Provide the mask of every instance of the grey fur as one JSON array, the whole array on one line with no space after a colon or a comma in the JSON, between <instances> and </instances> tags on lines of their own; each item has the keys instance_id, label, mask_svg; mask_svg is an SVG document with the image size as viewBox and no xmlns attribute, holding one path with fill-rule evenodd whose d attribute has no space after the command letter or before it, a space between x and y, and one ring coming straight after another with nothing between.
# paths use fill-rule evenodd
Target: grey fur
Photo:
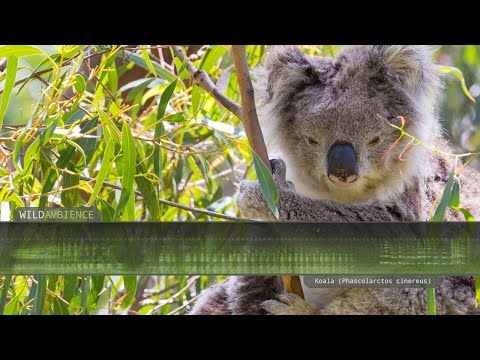
<instances>
[{"instance_id":1,"label":"grey fur","mask_svg":"<svg viewBox=\"0 0 480 360\"><path fill-rule=\"evenodd\" d=\"M427 144L447 152L453 152L442 138L435 104L441 85L438 70L432 59L432 49L427 46L399 45L358 46L345 49L335 60L306 56L296 47L271 47L264 65L255 71L256 94L260 104L261 123L270 153L285 160L273 160L272 165L279 192L278 207L282 221L424 221L428 219L431 206L446 184L453 162L452 158L436 154L419 145L407 151L409 139L405 137L392 150L387 152L400 134L377 114L400 126L398 116L405 117L405 131ZM422 314L426 312L424 289L349 289L319 310L295 295L282 294L283 287L278 277L258 277L238 276L218 285L216 290L207 292L196 306L193 313L213 313L204 309L215 307L222 314L261 314L266 312L274 314ZM475 285L472 277L446 277L436 291L438 314L462 314L475 313ZM349 189L338 188L326 178L326 155L330 146L337 142L350 142L357 152L360 177ZM246 181L241 184L236 201L244 217L265 220L274 220L256 181ZM468 208L476 218L480 218L480 173L466 168L459 177L462 188L462 207ZM463 221L460 213L448 209L446 219L452 221ZM379 136L380 141L369 146L371 139Z\"/></svg>"}]
</instances>

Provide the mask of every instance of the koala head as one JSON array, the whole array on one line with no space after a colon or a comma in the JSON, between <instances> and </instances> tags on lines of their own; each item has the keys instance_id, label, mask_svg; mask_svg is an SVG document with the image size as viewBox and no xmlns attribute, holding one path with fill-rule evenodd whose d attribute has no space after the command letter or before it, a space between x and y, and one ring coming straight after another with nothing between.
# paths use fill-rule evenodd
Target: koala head
<instances>
[{"instance_id":1,"label":"koala head","mask_svg":"<svg viewBox=\"0 0 480 360\"><path fill-rule=\"evenodd\" d=\"M428 145L439 130L439 123L434 114L436 93L440 87L439 72L433 61L431 48L427 46L399 45L348 46L334 59L306 56L298 47L282 46L270 46L263 66L254 70L255 92L258 100L261 125L271 156L280 156L287 162L287 176L295 185L297 191L312 198L329 199L347 203L356 203L379 199L386 199L404 189L405 185L425 168L426 154L424 147L408 143L412 140L405 136L394 146L401 133L388 124L401 125L400 116L404 118L404 130Z\"/></svg>"}]
</instances>

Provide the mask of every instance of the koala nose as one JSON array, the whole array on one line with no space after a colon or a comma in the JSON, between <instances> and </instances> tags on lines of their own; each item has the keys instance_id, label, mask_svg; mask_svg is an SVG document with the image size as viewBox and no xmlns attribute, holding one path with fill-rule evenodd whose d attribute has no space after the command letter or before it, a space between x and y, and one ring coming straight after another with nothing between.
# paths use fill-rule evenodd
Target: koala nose
<instances>
[{"instance_id":1,"label":"koala nose","mask_svg":"<svg viewBox=\"0 0 480 360\"><path fill-rule=\"evenodd\" d=\"M339 183L345 183L347 184L352 183L358 179L358 170L357 157L354 149L352 145L347 143L341 144L334 144L330 149L327 156L327 171L328 177L332 182Z\"/></svg>"}]
</instances>

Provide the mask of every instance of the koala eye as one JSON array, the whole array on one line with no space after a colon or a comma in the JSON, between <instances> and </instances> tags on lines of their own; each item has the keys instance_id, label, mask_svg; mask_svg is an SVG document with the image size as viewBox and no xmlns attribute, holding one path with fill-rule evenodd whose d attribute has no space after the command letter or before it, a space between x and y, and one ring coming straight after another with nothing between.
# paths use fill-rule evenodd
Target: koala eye
<instances>
[{"instance_id":1,"label":"koala eye","mask_svg":"<svg viewBox=\"0 0 480 360\"><path fill-rule=\"evenodd\" d=\"M369 145L375 145L379 143L380 141L380 137L378 136L374 136L376 137L372 138L368 144Z\"/></svg>"},{"instance_id":2,"label":"koala eye","mask_svg":"<svg viewBox=\"0 0 480 360\"><path fill-rule=\"evenodd\" d=\"M314 139L310 137L305 137L305 142L306 140L307 144L312 145L318 145L319 143Z\"/></svg>"}]
</instances>

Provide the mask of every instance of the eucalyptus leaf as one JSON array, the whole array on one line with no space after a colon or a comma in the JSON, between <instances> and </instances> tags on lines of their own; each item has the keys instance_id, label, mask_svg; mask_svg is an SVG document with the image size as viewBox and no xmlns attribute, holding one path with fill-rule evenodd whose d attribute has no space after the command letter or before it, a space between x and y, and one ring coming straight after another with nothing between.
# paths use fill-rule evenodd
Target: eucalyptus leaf
<instances>
[{"instance_id":1,"label":"eucalyptus leaf","mask_svg":"<svg viewBox=\"0 0 480 360\"><path fill-rule=\"evenodd\" d=\"M273 177L269 170L265 164L259 156L252 150L252 155L256 173L257 175L257 179L260 185L261 191L271 211L275 218L279 219L279 213L276 204L278 201L278 190Z\"/></svg>"}]
</instances>

